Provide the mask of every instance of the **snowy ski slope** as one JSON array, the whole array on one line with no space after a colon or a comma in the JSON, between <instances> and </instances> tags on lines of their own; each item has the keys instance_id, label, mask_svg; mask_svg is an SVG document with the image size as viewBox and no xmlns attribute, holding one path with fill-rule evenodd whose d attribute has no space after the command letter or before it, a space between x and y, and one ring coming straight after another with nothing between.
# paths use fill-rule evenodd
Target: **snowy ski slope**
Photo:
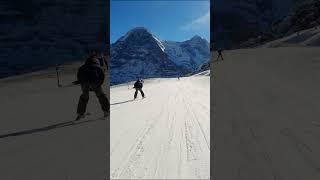
<instances>
[{"instance_id":1,"label":"snowy ski slope","mask_svg":"<svg viewBox=\"0 0 320 180\"><path fill-rule=\"evenodd\" d=\"M134 92L131 88L134 84L130 82L130 87L126 84L112 87L110 91L111 103L111 135L110 154L111 166L110 173L112 179L209 179L210 169L210 96L210 77L207 72L202 75L180 78L166 78L146 80L143 89L146 95L144 100L139 93L137 100L132 101Z\"/></svg>"},{"instance_id":2,"label":"snowy ski slope","mask_svg":"<svg viewBox=\"0 0 320 180\"><path fill-rule=\"evenodd\" d=\"M1 114L0 121L0 180L16 180L20 179L29 180L86 180L90 179L99 180L105 180L107 176L107 146L108 138L107 133L109 130L107 124L109 120L100 119L103 115L98 101L94 94L90 92L90 98L88 106L88 111L92 114L85 119L74 124L66 123L75 119L76 115L76 108L81 91L79 86L58 88L56 82L55 68L0 80L0 92L1 96L0 109ZM69 73L61 73L61 84L67 84L75 80L75 73L80 64L76 64L65 70ZM105 93L109 89L104 85Z\"/></svg>"},{"instance_id":3,"label":"snowy ski slope","mask_svg":"<svg viewBox=\"0 0 320 180\"><path fill-rule=\"evenodd\" d=\"M272 179L283 180L320 180L320 142L320 110L320 49L312 47L289 47L285 48L264 48L224 51L224 61L217 64L213 72L214 76L212 84L216 98L211 100L214 104L215 119L210 120L213 125L212 131L213 145L213 178L221 180L268 180Z\"/></svg>"}]
</instances>

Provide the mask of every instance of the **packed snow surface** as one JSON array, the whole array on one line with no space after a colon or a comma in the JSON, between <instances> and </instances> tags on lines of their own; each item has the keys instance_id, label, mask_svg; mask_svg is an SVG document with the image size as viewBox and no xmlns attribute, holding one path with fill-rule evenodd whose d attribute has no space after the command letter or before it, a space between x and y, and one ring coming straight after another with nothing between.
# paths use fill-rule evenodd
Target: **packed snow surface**
<instances>
[{"instance_id":1,"label":"packed snow surface","mask_svg":"<svg viewBox=\"0 0 320 180\"><path fill-rule=\"evenodd\" d=\"M276 180L320 180L320 174L320 142L320 110L320 49L312 47L292 47L288 48L264 48L224 51L224 61L215 64L213 72L214 76L212 84L215 95L211 102L215 104L212 108L211 116L216 117L210 121L213 125L211 130L213 141L213 161L211 165L213 169L213 179L226 180Z\"/></svg>"},{"instance_id":2,"label":"packed snow surface","mask_svg":"<svg viewBox=\"0 0 320 180\"><path fill-rule=\"evenodd\" d=\"M140 92L137 99L133 101L134 90L132 88L133 82L112 87L110 91L111 101L111 125L110 154L111 166L110 173L112 179L209 179L210 169L210 113L210 78L207 74L180 78L168 78L150 79L145 81L143 90L147 98L142 99Z\"/></svg>"},{"instance_id":3,"label":"packed snow surface","mask_svg":"<svg viewBox=\"0 0 320 180\"><path fill-rule=\"evenodd\" d=\"M0 180L17 180L21 179L30 180L103 180L107 179L107 170L108 159L107 146L108 138L107 133L109 129L107 125L109 120L101 119L103 115L98 101L94 94L90 92L90 98L87 111L91 113L91 115L80 121L74 124L67 123L76 118L76 109L81 90L79 86L57 88L55 70L52 69L0 80L0 86L1 100L0 107L1 111L0 134ZM76 71L72 70L80 66L79 64L70 69L65 70L71 72L67 74L61 73L61 83L65 85L75 80ZM103 85L106 93L109 88Z\"/></svg>"}]
</instances>

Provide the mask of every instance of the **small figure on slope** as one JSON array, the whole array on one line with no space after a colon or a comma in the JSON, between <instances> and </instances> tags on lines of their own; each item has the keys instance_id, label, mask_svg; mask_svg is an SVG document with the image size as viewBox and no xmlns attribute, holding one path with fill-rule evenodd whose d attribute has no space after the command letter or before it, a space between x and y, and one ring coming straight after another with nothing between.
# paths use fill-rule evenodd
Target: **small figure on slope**
<instances>
[{"instance_id":1,"label":"small figure on slope","mask_svg":"<svg viewBox=\"0 0 320 180\"><path fill-rule=\"evenodd\" d=\"M98 98L105 117L109 115L110 108L109 106L110 104L108 99L104 93L102 89L102 85L104 81L105 76L103 68L100 63L96 52L91 52L90 56L86 59L85 64L80 67L78 71L77 76L78 81L81 85L82 93L79 99L77 110L77 116L76 120L83 118L86 111L86 107L89 99L89 91L94 91L97 97Z\"/></svg>"},{"instance_id":2,"label":"small figure on slope","mask_svg":"<svg viewBox=\"0 0 320 180\"><path fill-rule=\"evenodd\" d=\"M219 49L218 52L217 62L219 59L220 56L222 61L224 60L222 53L222 49Z\"/></svg>"},{"instance_id":3,"label":"small figure on slope","mask_svg":"<svg viewBox=\"0 0 320 180\"><path fill-rule=\"evenodd\" d=\"M138 92L139 90L143 98L145 97L144 92L142 90L143 84L143 80L142 79L138 79L134 84L135 91L134 95L134 99L136 99Z\"/></svg>"}]
</instances>

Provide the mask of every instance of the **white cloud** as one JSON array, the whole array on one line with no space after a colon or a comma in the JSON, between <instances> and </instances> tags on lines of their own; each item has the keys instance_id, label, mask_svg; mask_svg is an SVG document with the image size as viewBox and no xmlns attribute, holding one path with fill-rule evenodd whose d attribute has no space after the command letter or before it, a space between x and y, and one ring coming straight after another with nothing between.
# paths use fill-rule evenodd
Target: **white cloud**
<instances>
[{"instance_id":1,"label":"white cloud","mask_svg":"<svg viewBox=\"0 0 320 180\"><path fill-rule=\"evenodd\" d=\"M187 24L181 27L181 30L188 31L196 30L206 27L204 28L209 28L210 24L210 12L209 10L206 14L195 19L190 23Z\"/></svg>"}]
</instances>

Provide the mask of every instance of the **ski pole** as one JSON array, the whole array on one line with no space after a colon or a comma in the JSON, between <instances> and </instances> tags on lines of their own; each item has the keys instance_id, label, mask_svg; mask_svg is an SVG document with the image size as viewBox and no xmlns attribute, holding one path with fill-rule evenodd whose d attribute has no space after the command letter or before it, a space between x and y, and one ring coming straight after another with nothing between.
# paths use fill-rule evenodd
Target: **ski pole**
<instances>
[{"instance_id":1,"label":"ski pole","mask_svg":"<svg viewBox=\"0 0 320 180\"><path fill-rule=\"evenodd\" d=\"M60 82L59 74L58 70L58 68L59 70L58 65L56 65L56 69L57 79L57 83L58 87L61 87Z\"/></svg>"}]
</instances>

